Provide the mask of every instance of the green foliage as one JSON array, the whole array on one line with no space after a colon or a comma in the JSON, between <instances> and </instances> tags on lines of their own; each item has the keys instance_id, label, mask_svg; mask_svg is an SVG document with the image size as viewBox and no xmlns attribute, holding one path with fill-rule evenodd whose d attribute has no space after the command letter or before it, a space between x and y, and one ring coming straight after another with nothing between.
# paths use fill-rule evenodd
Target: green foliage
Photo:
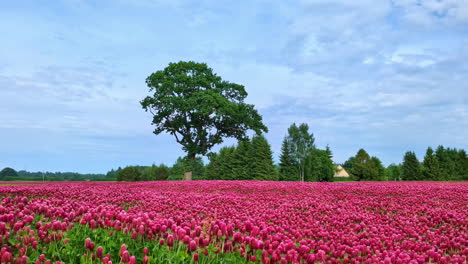
<instances>
[{"instance_id":1,"label":"green foliage","mask_svg":"<svg viewBox=\"0 0 468 264\"><path fill-rule=\"evenodd\" d=\"M132 234L120 231L116 231L111 228L91 228L88 224L84 225L76 223L73 227L55 240L46 243L35 234L34 237L38 244L34 250L30 247L28 250L28 263L35 263L43 253L45 260L52 260L51 263L81 263L85 264L102 263L100 259L95 257L98 245L103 248L103 256L109 255L114 263L121 263L120 246L125 245L131 256L135 256L138 263L142 263L144 256L143 249L148 248L148 264L165 263L183 263L190 264L194 263L193 254L198 253L198 264L233 263L240 263L245 262L245 258L240 255L240 253L226 252L221 248L220 252L214 252L218 249L211 245L207 247L207 255L202 253L202 249L198 249L194 252L190 252L185 244L176 240L170 249L166 244L160 245L159 240L144 238L139 235L136 239L132 239ZM34 227L37 222L47 220L49 225L52 222L43 215L37 215L30 226ZM90 239L95 245L94 254L84 247L86 239ZM11 237L7 243L13 243L16 239ZM13 252L19 249L12 247Z\"/></svg>"},{"instance_id":2,"label":"green foliage","mask_svg":"<svg viewBox=\"0 0 468 264\"><path fill-rule=\"evenodd\" d=\"M129 181L127 182L140 181L141 179L141 174L142 176L141 170L134 166L129 166L119 171L117 175L117 180L120 181Z\"/></svg>"},{"instance_id":3,"label":"green foliage","mask_svg":"<svg viewBox=\"0 0 468 264\"><path fill-rule=\"evenodd\" d=\"M232 164L232 174L235 175L231 178L238 180L247 180L252 179L252 172L254 165L254 161L252 160L255 155L256 154L252 144L249 140L244 140L239 142L232 156L232 160L227 162L229 162Z\"/></svg>"},{"instance_id":4,"label":"green foliage","mask_svg":"<svg viewBox=\"0 0 468 264\"><path fill-rule=\"evenodd\" d=\"M103 255L110 254L114 263L121 263L120 251L121 245L126 245L131 255L136 257L138 264L144 257L143 248L148 248L149 256L149 264L162 263L194 263L192 254L197 253L199 257L197 263L202 264L227 263L241 263L246 261L239 253L230 252L225 254L224 250L215 254L216 248L212 246L207 247L208 253L206 257L199 248L196 252L190 252L185 244L175 240L174 246L170 248L166 245L160 245L158 240L153 241L139 237L136 239L132 239L132 235L121 232L117 232L107 229L102 228L92 229L87 225L83 225L75 224L71 230L67 232L64 238L50 244L48 252L44 252L47 258L52 258L56 253L64 263L101 263L102 261L98 260L92 261L90 252L83 247L84 241L89 237L95 245L103 246ZM68 243L64 244L64 239L68 239ZM36 260L40 257L34 255ZM89 256L88 258L84 257L85 254Z\"/></svg>"},{"instance_id":5,"label":"green foliage","mask_svg":"<svg viewBox=\"0 0 468 264\"><path fill-rule=\"evenodd\" d=\"M218 153L211 153L209 156L209 162L206 167L205 171L207 180L219 180L220 178L220 169L221 163L220 158Z\"/></svg>"},{"instance_id":6,"label":"green foliage","mask_svg":"<svg viewBox=\"0 0 468 264\"><path fill-rule=\"evenodd\" d=\"M216 177L215 179L228 180L235 180L236 176L233 171L234 171L234 159L236 151L236 147L224 147L220 149L218 163L219 161L219 173Z\"/></svg>"},{"instance_id":7,"label":"green foliage","mask_svg":"<svg viewBox=\"0 0 468 264\"><path fill-rule=\"evenodd\" d=\"M391 163L386 170L386 179L390 181L398 181L402 180L402 165L398 165Z\"/></svg>"},{"instance_id":8,"label":"green foliage","mask_svg":"<svg viewBox=\"0 0 468 264\"><path fill-rule=\"evenodd\" d=\"M95 181L102 181L115 180L115 178L110 178L103 174L84 174L72 172L30 172L23 170L17 172L17 177L8 177L3 180L9 180L38 181L42 181L43 179L46 181L82 181L88 179Z\"/></svg>"},{"instance_id":9,"label":"green foliage","mask_svg":"<svg viewBox=\"0 0 468 264\"><path fill-rule=\"evenodd\" d=\"M278 176L273 161L271 148L265 137L257 135L250 140L246 140L240 141L236 147L224 147L220 149L219 153L214 153L210 154L210 161L206 168L207 179L216 180L277 180Z\"/></svg>"},{"instance_id":10,"label":"green foliage","mask_svg":"<svg viewBox=\"0 0 468 264\"><path fill-rule=\"evenodd\" d=\"M382 163L380 159L374 156L370 158L377 173L374 179L371 180L382 181L387 180L386 177L386 170Z\"/></svg>"},{"instance_id":11,"label":"green foliage","mask_svg":"<svg viewBox=\"0 0 468 264\"><path fill-rule=\"evenodd\" d=\"M110 169L112 170L106 173L106 178L112 179L116 179L117 177L118 171L122 169L119 167L117 171L113 169Z\"/></svg>"},{"instance_id":12,"label":"green foliage","mask_svg":"<svg viewBox=\"0 0 468 264\"><path fill-rule=\"evenodd\" d=\"M414 152L409 151L405 153L402 168L402 180L408 181L421 180L423 179L423 177L421 169L421 165L416 156Z\"/></svg>"},{"instance_id":13,"label":"green foliage","mask_svg":"<svg viewBox=\"0 0 468 264\"><path fill-rule=\"evenodd\" d=\"M336 167L333 162L331 158L331 153L330 149L322 150L314 148L309 153L307 159L305 169L306 167L306 176L305 181L319 181L321 182L326 181L333 181L333 177L336 171Z\"/></svg>"},{"instance_id":14,"label":"green foliage","mask_svg":"<svg viewBox=\"0 0 468 264\"><path fill-rule=\"evenodd\" d=\"M436 171L435 173L438 177L437 180L468 180L468 157L466 151L462 149L458 150L455 148L444 148L443 146L439 146L436 150L435 154L435 158L438 164L438 174ZM425 170L427 166L424 163ZM434 168L431 171L434 173Z\"/></svg>"},{"instance_id":15,"label":"green foliage","mask_svg":"<svg viewBox=\"0 0 468 264\"><path fill-rule=\"evenodd\" d=\"M353 168L355 159L355 156L350 157L347 161L346 160L342 166L345 170L349 171Z\"/></svg>"},{"instance_id":16,"label":"green foliage","mask_svg":"<svg viewBox=\"0 0 468 264\"><path fill-rule=\"evenodd\" d=\"M169 169L166 165L162 164L158 166L157 166L153 164L152 166L144 168L142 172L142 180L147 181L163 181L168 179L169 173Z\"/></svg>"},{"instance_id":17,"label":"green foliage","mask_svg":"<svg viewBox=\"0 0 468 264\"><path fill-rule=\"evenodd\" d=\"M354 182L354 180L350 177L333 177L332 181L335 182Z\"/></svg>"},{"instance_id":18,"label":"green foliage","mask_svg":"<svg viewBox=\"0 0 468 264\"><path fill-rule=\"evenodd\" d=\"M376 163L375 164L375 159L371 158L367 152L363 149L360 149L357 153L352 163L352 167L349 172L354 181L367 181L378 180L379 174L379 169Z\"/></svg>"},{"instance_id":19,"label":"green foliage","mask_svg":"<svg viewBox=\"0 0 468 264\"><path fill-rule=\"evenodd\" d=\"M185 171L185 159L180 157L179 157L170 169L170 174L169 172L168 180L183 180L183 176Z\"/></svg>"},{"instance_id":20,"label":"green foliage","mask_svg":"<svg viewBox=\"0 0 468 264\"><path fill-rule=\"evenodd\" d=\"M3 169L0 172L0 179L3 179L9 177L18 177L18 174L14 169L7 167Z\"/></svg>"},{"instance_id":21,"label":"green foliage","mask_svg":"<svg viewBox=\"0 0 468 264\"><path fill-rule=\"evenodd\" d=\"M170 172L170 168L163 164L160 164L156 169L156 175L155 180L167 180Z\"/></svg>"},{"instance_id":22,"label":"green foliage","mask_svg":"<svg viewBox=\"0 0 468 264\"><path fill-rule=\"evenodd\" d=\"M195 180L205 179L205 170L204 166L203 161L200 156L198 157L193 160L186 158L179 157L173 166L170 168L168 177L166 178L169 180L182 180L184 175L184 172L188 171L192 171L192 179Z\"/></svg>"},{"instance_id":23,"label":"green foliage","mask_svg":"<svg viewBox=\"0 0 468 264\"><path fill-rule=\"evenodd\" d=\"M265 137L261 135L257 135L252 138L251 143L250 160L251 166L251 179L256 180L278 180L274 167L271 148Z\"/></svg>"},{"instance_id":24,"label":"green foliage","mask_svg":"<svg viewBox=\"0 0 468 264\"><path fill-rule=\"evenodd\" d=\"M424 179L429 180L440 180L441 178L441 172L439 166L439 162L432 148L428 147L427 151L426 149L426 154L424 158L423 163L422 171Z\"/></svg>"},{"instance_id":25,"label":"green foliage","mask_svg":"<svg viewBox=\"0 0 468 264\"><path fill-rule=\"evenodd\" d=\"M328 145L325 150L317 149L314 144L315 139L312 133L309 133L309 128L307 124L302 124L296 127L296 124L292 124L288 130L288 135L283 139L280 158L279 179L285 181L333 181L333 177L336 171L336 168L332 161L333 155Z\"/></svg>"},{"instance_id":26,"label":"green foliage","mask_svg":"<svg viewBox=\"0 0 468 264\"><path fill-rule=\"evenodd\" d=\"M303 123L298 126L294 123L288 128L288 134L285 139L287 142L288 151L288 155L292 160L291 165L294 165L300 181L305 181L306 162L307 158L310 153L315 147L314 143L315 139L312 133L309 134L309 127L307 124ZM283 171L287 171L288 173L293 170L284 167ZM291 176L285 178L293 178Z\"/></svg>"},{"instance_id":27,"label":"green foliage","mask_svg":"<svg viewBox=\"0 0 468 264\"><path fill-rule=\"evenodd\" d=\"M253 105L247 104L244 101L247 96L244 86L223 80L212 71L205 63L185 62L181 61L177 63L170 63L169 66L150 75L146 80L151 95L141 101L142 108L152 113L153 117L152 123L155 127L154 133L157 135L164 132L174 135L177 142L182 145L183 150L187 152L187 157L194 159L197 154L206 155L213 146L223 142L224 137L232 137L239 140L246 139L246 130L252 130L259 134L267 131L267 127L262 123L262 118L255 109Z\"/></svg>"},{"instance_id":28,"label":"green foliage","mask_svg":"<svg viewBox=\"0 0 468 264\"><path fill-rule=\"evenodd\" d=\"M280 157L279 172L279 180L284 181L296 181L298 180L298 176L297 167L291 153L289 142L287 137L286 136L283 140L282 144Z\"/></svg>"}]
</instances>

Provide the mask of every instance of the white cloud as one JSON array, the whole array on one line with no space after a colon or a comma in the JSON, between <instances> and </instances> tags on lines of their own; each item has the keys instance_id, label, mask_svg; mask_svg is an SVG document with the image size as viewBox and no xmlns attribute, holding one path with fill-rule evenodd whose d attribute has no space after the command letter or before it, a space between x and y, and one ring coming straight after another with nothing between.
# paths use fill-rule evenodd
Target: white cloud
<instances>
[{"instance_id":1,"label":"white cloud","mask_svg":"<svg viewBox=\"0 0 468 264\"><path fill-rule=\"evenodd\" d=\"M429 26L439 22L460 23L468 23L468 0L427 0L423 1L413 0L392 0L395 6L403 8L405 13L405 17L410 21L421 25Z\"/></svg>"}]
</instances>

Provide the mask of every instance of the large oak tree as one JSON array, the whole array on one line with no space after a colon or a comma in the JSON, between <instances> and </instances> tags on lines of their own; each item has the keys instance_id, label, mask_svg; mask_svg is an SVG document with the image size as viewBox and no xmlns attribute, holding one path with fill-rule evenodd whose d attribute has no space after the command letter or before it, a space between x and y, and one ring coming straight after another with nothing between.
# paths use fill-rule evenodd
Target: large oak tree
<instances>
[{"instance_id":1,"label":"large oak tree","mask_svg":"<svg viewBox=\"0 0 468 264\"><path fill-rule=\"evenodd\" d=\"M141 101L142 108L152 113L153 117L152 123L155 127L154 134L158 135L163 132L173 135L186 153L188 161L194 161L197 155L206 155L214 145L222 143L224 138L230 137L242 140L247 137L246 132L252 130L259 134L267 131L267 127L262 123L262 118L255 109L253 105L243 102L248 95L243 85L229 82L224 80L213 72L205 63L187 62L181 61L177 63L171 63L165 69L154 72L145 80L151 94Z\"/></svg>"}]
</instances>

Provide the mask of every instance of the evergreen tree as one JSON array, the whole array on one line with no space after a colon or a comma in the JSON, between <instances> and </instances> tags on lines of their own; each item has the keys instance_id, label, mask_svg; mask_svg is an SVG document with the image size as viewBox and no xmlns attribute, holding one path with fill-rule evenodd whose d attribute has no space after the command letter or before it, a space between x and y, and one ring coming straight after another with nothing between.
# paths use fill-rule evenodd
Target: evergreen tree
<instances>
[{"instance_id":1,"label":"evergreen tree","mask_svg":"<svg viewBox=\"0 0 468 264\"><path fill-rule=\"evenodd\" d=\"M464 180L468 179L467 164L467 156L466 151L462 149L458 150L455 148L444 148L443 146L439 146L436 150L435 154L439 167L439 180Z\"/></svg>"},{"instance_id":2,"label":"evergreen tree","mask_svg":"<svg viewBox=\"0 0 468 264\"><path fill-rule=\"evenodd\" d=\"M252 167L251 174L254 180L278 180L274 167L271 148L268 142L264 136L260 135L257 135L252 138L251 154L252 153L251 157L253 162Z\"/></svg>"},{"instance_id":3,"label":"evergreen tree","mask_svg":"<svg viewBox=\"0 0 468 264\"><path fill-rule=\"evenodd\" d=\"M353 179L357 181L369 180L373 180L377 178L378 172L378 171L374 163L374 162L369 155L364 149L360 149L357 153L353 162L353 167L349 171Z\"/></svg>"},{"instance_id":4,"label":"evergreen tree","mask_svg":"<svg viewBox=\"0 0 468 264\"><path fill-rule=\"evenodd\" d=\"M236 148L234 147L224 147L220 149L219 156L219 179L226 180L236 180L236 178L233 172L234 167L234 163L233 163L236 150Z\"/></svg>"},{"instance_id":5,"label":"evergreen tree","mask_svg":"<svg viewBox=\"0 0 468 264\"><path fill-rule=\"evenodd\" d=\"M406 181L418 180L422 180L422 177L421 166L414 152L409 151L405 153L405 154L402 167L402 179Z\"/></svg>"},{"instance_id":6,"label":"evergreen tree","mask_svg":"<svg viewBox=\"0 0 468 264\"><path fill-rule=\"evenodd\" d=\"M423 177L424 180L440 180L441 178L439 164L439 162L432 148L428 147L426 151L426 154L423 161L423 165L422 169Z\"/></svg>"},{"instance_id":7,"label":"evergreen tree","mask_svg":"<svg viewBox=\"0 0 468 264\"><path fill-rule=\"evenodd\" d=\"M333 154L328 144L327 145L325 150L327 154L329 159L332 160L333 158Z\"/></svg>"},{"instance_id":8,"label":"evergreen tree","mask_svg":"<svg viewBox=\"0 0 468 264\"><path fill-rule=\"evenodd\" d=\"M449 150L444 148L443 146L439 146L436 150L436 157L438 161L439 165L440 173L440 179L443 180L448 180L453 177L452 176L454 164L452 162L449 156Z\"/></svg>"},{"instance_id":9,"label":"evergreen tree","mask_svg":"<svg viewBox=\"0 0 468 264\"><path fill-rule=\"evenodd\" d=\"M244 141L239 141L238 145L234 154L233 153L232 166L233 166L232 171L233 175L236 180L251 180L253 177L252 172L254 160L252 159L254 154L255 154L252 148L252 142L248 140L242 140Z\"/></svg>"},{"instance_id":10,"label":"evergreen tree","mask_svg":"<svg viewBox=\"0 0 468 264\"><path fill-rule=\"evenodd\" d=\"M460 171L458 179L463 181L467 181L468 179L468 156L465 150L463 150L463 149L459 151L459 167Z\"/></svg>"},{"instance_id":11,"label":"evergreen tree","mask_svg":"<svg viewBox=\"0 0 468 264\"><path fill-rule=\"evenodd\" d=\"M117 177L117 173L114 169L110 169L112 170L108 172L107 171L106 178L111 179L116 179Z\"/></svg>"},{"instance_id":12,"label":"evergreen tree","mask_svg":"<svg viewBox=\"0 0 468 264\"><path fill-rule=\"evenodd\" d=\"M299 180L297 170L297 166L293 163L295 162L291 155L291 151L287 137L286 136L283 140L281 149L279 169L279 180L284 181L297 181Z\"/></svg>"},{"instance_id":13,"label":"evergreen tree","mask_svg":"<svg viewBox=\"0 0 468 264\"><path fill-rule=\"evenodd\" d=\"M209 162L206 168L206 178L209 180L217 180L221 179L220 174L221 176L220 165L220 155L217 153L212 153L210 154L209 155Z\"/></svg>"}]
</instances>

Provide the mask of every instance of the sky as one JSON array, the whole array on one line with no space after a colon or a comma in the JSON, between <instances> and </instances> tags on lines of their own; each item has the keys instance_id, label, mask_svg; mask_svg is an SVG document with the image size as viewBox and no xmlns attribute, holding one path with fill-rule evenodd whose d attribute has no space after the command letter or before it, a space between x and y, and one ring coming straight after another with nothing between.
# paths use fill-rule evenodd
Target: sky
<instances>
[{"instance_id":1,"label":"sky","mask_svg":"<svg viewBox=\"0 0 468 264\"><path fill-rule=\"evenodd\" d=\"M135 0L18 0L1 2L0 16L0 168L7 166L32 171L73 171L85 173L104 173L113 168L129 165L172 164L183 152L171 135L163 134L157 136L152 133L151 116L142 109L139 101L149 94L144 80L150 74L180 60L205 62L223 79L244 85L249 95L245 101L255 105L269 129L267 136L277 162L283 137L292 123L308 123L319 148L329 145L337 163L343 162L362 148L381 159L385 165L400 163L405 152L411 149L422 159L427 147L445 146L468 149L468 0L298 0L294 1L256 0L243 1ZM234 141L228 140L222 145L232 145Z\"/></svg>"}]
</instances>

